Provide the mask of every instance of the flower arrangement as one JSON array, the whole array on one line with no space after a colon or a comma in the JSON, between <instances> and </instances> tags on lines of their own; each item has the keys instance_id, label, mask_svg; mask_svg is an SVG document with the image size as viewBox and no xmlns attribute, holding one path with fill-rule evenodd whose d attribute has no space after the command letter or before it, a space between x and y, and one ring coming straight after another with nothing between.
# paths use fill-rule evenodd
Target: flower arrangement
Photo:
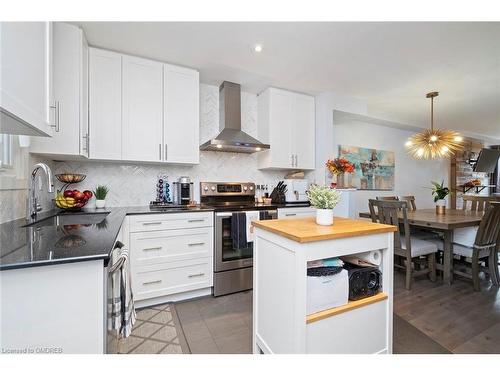
<instances>
[{"instance_id":1,"label":"flower arrangement","mask_svg":"<svg viewBox=\"0 0 500 375\"><path fill-rule=\"evenodd\" d=\"M354 171L354 165L345 158L344 158L339 157L334 159L330 159L326 162L326 166L330 173L337 175L339 175L343 173L353 173Z\"/></svg>"},{"instance_id":2,"label":"flower arrangement","mask_svg":"<svg viewBox=\"0 0 500 375\"><path fill-rule=\"evenodd\" d=\"M311 205L319 209L333 209L340 201L341 192L335 189L331 189L330 187L326 186L312 185L307 193Z\"/></svg>"}]
</instances>

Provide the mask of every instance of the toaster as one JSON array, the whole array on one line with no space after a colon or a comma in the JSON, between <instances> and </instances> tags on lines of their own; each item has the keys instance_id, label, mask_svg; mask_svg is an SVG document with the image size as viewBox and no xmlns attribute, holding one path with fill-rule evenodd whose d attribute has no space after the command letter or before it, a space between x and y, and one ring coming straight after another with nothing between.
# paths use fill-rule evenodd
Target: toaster
<instances>
[{"instance_id":1,"label":"toaster","mask_svg":"<svg viewBox=\"0 0 500 375\"><path fill-rule=\"evenodd\" d=\"M300 202L308 202L309 200L306 194L309 187L309 183L307 179L285 179L284 182L287 186L287 190L285 196L285 200L287 203Z\"/></svg>"}]
</instances>

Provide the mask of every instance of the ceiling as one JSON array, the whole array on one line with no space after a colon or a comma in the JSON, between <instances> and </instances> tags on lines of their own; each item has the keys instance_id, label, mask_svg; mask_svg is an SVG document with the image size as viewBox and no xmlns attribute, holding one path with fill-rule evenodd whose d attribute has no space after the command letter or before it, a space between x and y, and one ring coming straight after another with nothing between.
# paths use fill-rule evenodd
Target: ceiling
<instances>
[{"instance_id":1,"label":"ceiling","mask_svg":"<svg viewBox=\"0 0 500 375\"><path fill-rule=\"evenodd\" d=\"M430 91L440 91L440 95L435 101L435 123L437 127L450 128L465 132L500 139L500 23L444 22L395 23L355 22L308 23L304 22L256 23L201 22L80 22L91 45L199 69L202 82L217 85L226 80L241 83L243 90L258 93L269 85L314 94L329 91L366 100L370 116L379 117L413 126L426 127L429 122L429 102L424 95ZM263 44L262 52L256 53L253 46L257 43Z\"/></svg>"}]
</instances>

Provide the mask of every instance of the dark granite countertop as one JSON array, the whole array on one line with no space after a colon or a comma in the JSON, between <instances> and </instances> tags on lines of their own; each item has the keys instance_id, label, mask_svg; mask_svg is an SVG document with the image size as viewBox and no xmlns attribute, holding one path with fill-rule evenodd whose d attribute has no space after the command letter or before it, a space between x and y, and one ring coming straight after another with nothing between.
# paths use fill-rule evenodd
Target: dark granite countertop
<instances>
[{"instance_id":1,"label":"dark granite countertop","mask_svg":"<svg viewBox=\"0 0 500 375\"><path fill-rule=\"evenodd\" d=\"M147 206L141 207L115 207L100 209L91 208L71 213L52 210L38 214L36 220L29 222L24 218L0 224L0 270L5 270L29 267L92 260L102 260L106 266L121 226L126 215L211 211L211 208L202 208L198 207L177 209L171 208L167 211L152 209Z\"/></svg>"}]
</instances>

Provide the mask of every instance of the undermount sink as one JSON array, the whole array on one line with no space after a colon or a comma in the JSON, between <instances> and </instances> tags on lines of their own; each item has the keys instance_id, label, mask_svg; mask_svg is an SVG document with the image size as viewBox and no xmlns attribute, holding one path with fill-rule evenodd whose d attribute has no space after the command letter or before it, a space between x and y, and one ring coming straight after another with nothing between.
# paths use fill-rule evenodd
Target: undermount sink
<instances>
[{"instance_id":1,"label":"undermount sink","mask_svg":"<svg viewBox=\"0 0 500 375\"><path fill-rule=\"evenodd\" d=\"M109 212L104 212L100 213L89 213L61 214L49 217L40 221L27 225L24 227L35 226L52 226L85 225L93 225L101 223L105 219Z\"/></svg>"}]
</instances>

